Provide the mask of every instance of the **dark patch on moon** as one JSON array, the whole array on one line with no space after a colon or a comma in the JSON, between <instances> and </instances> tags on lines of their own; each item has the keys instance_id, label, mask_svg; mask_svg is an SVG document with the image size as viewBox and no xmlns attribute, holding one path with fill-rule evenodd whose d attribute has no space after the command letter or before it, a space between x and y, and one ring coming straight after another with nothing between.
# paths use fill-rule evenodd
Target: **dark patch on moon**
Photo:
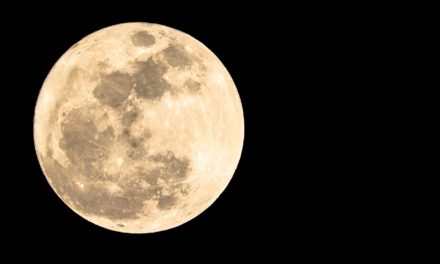
<instances>
[{"instance_id":1,"label":"dark patch on moon","mask_svg":"<svg viewBox=\"0 0 440 264\"><path fill-rule=\"evenodd\" d=\"M104 132L98 132L94 120L94 116L86 106L81 108L73 109L62 122L62 137L59 142L59 146L66 154L71 163L80 169L80 171L86 175L93 175L93 173L96 169L95 163L107 156L109 143L113 141L114 137L114 131L112 127L108 127Z\"/></svg>"},{"instance_id":2,"label":"dark patch on moon","mask_svg":"<svg viewBox=\"0 0 440 264\"><path fill-rule=\"evenodd\" d=\"M201 85L200 83L195 81L192 79L187 79L189 80L185 81L184 86L188 92L193 93L191 94L198 93L201 89Z\"/></svg>"},{"instance_id":3,"label":"dark patch on moon","mask_svg":"<svg viewBox=\"0 0 440 264\"><path fill-rule=\"evenodd\" d=\"M184 66L191 65L192 61L189 55L183 46L173 44L162 51L167 62L158 62L151 58L146 61L136 61L134 64L135 72L131 75L126 73L116 72L108 74L104 74L100 77L100 81L93 91L93 95L103 104L115 108L121 106L124 101L128 98L133 88L140 98L152 100L156 100L163 96L164 93L171 90L172 86L167 82L164 76L169 66ZM197 92L200 88L200 83L192 80L185 84L188 90L192 92ZM130 117L127 116L122 122L130 122ZM134 115L133 111L131 114Z\"/></svg>"},{"instance_id":4,"label":"dark patch on moon","mask_svg":"<svg viewBox=\"0 0 440 264\"><path fill-rule=\"evenodd\" d=\"M169 151L164 154L158 154L154 155L149 158L153 162L161 164L160 170L161 178L167 181L176 181L185 179L187 175L190 168L189 165L189 160L186 158L177 158L173 152Z\"/></svg>"},{"instance_id":5,"label":"dark patch on moon","mask_svg":"<svg viewBox=\"0 0 440 264\"><path fill-rule=\"evenodd\" d=\"M121 138L122 137L129 137L130 135L130 130L128 128L124 128L122 132Z\"/></svg>"},{"instance_id":6,"label":"dark patch on moon","mask_svg":"<svg viewBox=\"0 0 440 264\"><path fill-rule=\"evenodd\" d=\"M169 151L164 154L157 154L149 157L149 160L153 161L159 164L159 169L160 175L159 177L167 182L180 181L186 178L187 175L190 168L189 165L189 160L186 158L177 158L173 152Z\"/></svg>"},{"instance_id":7,"label":"dark patch on moon","mask_svg":"<svg viewBox=\"0 0 440 264\"><path fill-rule=\"evenodd\" d=\"M101 72L102 72L109 68L109 63L108 59L100 61L97 64L97 69L98 67Z\"/></svg>"},{"instance_id":8,"label":"dark patch on moon","mask_svg":"<svg viewBox=\"0 0 440 264\"><path fill-rule=\"evenodd\" d=\"M160 210L171 210L178 202L178 195L187 195L191 186L186 183L181 183L169 184L167 188L171 187L167 192L167 194L163 194L164 186L151 183L161 178L171 178L165 173L171 173L172 176L179 178L188 176L178 173L172 173L170 171L182 169L187 173L189 167L185 158L177 159L171 151L163 155L156 155L155 158L159 162L163 163L164 169L152 171L146 173L140 170L138 175L118 183L123 192L111 193L106 187L106 180L89 178L83 182L77 182L79 169L77 165L70 165L66 169L51 157L45 160L43 165L47 173L51 178L53 187L66 203L78 210L86 215L102 216L111 220L137 219L142 211L145 201L149 200L157 202L157 208ZM150 183L149 187L145 187L144 181Z\"/></svg>"},{"instance_id":9,"label":"dark patch on moon","mask_svg":"<svg viewBox=\"0 0 440 264\"><path fill-rule=\"evenodd\" d=\"M170 210L177 202L177 194L188 195L189 185L180 181L187 178L190 167L190 161L186 158L179 158L175 156L173 152L169 151L163 154L157 154L149 157L149 160L154 162L157 164L157 168L147 171L139 170L139 174L138 178L148 183L153 190L155 190L155 195L150 198L152 200L157 201L157 208L161 210ZM161 186L165 183L166 186L173 186L170 194L163 195Z\"/></svg>"},{"instance_id":10,"label":"dark patch on moon","mask_svg":"<svg viewBox=\"0 0 440 264\"><path fill-rule=\"evenodd\" d=\"M104 75L100 78L100 82L94 90L92 95L102 103L111 107L117 107L123 103L128 97L131 91L131 79L130 75L123 73L118 72L114 72L109 74Z\"/></svg>"},{"instance_id":11,"label":"dark patch on moon","mask_svg":"<svg viewBox=\"0 0 440 264\"><path fill-rule=\"evenodd\" d=\"M173 182L179 182L178 184L174 187L174 192L182 191L181 194L183 195L186 193L182 190L184 189L183 184L178 181L181 181L188 177L189 165L189 160L185 158L177 158L173 152L169 151L164 154L157 154L150 157L149 159L153 161L159 165L157 169L149 172L145 175L147 181L151 184L157 184L160 179L168 184L172 184ZM169 210L177 203L177 199L175 193L173 193L166 195L160 195L157 199L158 203L157 208L161 210Z\"/></svg>"},{"instance_id":12,"label":"dark patch on moon","mask_svg":"<svg viewBox=\"0 0 440 264\"><path fill-rule=\"evenodd\" d=\"M137 215L141 210L143 206L143 201L136 196L125 196L124 194L116 196L101 188L96 188L86 192L88 193L80 197L80 203L82 207L84 207L85 212L103 216L107 218L115 220L126 219L131 219L136 218Z\"/></svg>"},{"instance_id":13,"label":"dark patch on moon","mask_svg":"<svg viewBox=\"0 0 440 264\"><path fill-rule=\"evenodd\" d=\"M145 150L143 146L144 142L146 139L145 138L131 137L128 140L129 148L128 153L128 157L132 160L140 160L144 158L146 154Z\"/></svg>"},{"instance_id":14,"label":"dark patch on moon","mask_svg":"<svg viewBox=\"0 0 440 264\"><path fill-rule=\"evenodd\" d=\"M171 88L171 86L163 77L167 69L165 65L156 62L151 58L146 61L140 61L136 62L136 72L132 75L131 84L134 89L139 96L146 99L152 99L152 100L160 98L165 92Z\"/></svg>"},{"instance_id":15,"label":"dark patch on moon","mask_svg":"<svg viewBox=\"0 0 440 264\"><path fill-rule=\"evenodd\" d=\"M171 44L171 45L164 49L162 52L166 60L171 66L175 67L179 67L188 66L192 64L192 61L190 56L186 50L185 50L184 46L175 44Z\"/></svg>"},{"instance_id":16,"label":"dark patch on moon","mask_svg":"<svg viewBox=\"0 0 440 264\"><path fill-rule=\"evenodd\" d=\"M138 149L136 148L140 147L140 143L141 143L139 139L133 138L134 139L130 139L129 144L130 142L130 147L134 149Z\"/></svg>"},{"instance_id":17,"label":"dark patch on moon","mask_svg":"<svg viewBox=\"0 0 440 264\"><path fill-rule=\"evenodd\" d=\"M66 80L66 85L73 85L79 77L80 77L81 73L85 73L84 70L81 69L77 67L74 67L69 73Z\"/></svg>"},{"instance_id":18,"label":"dark patch on moon","mask_svg":"<svg viewBox=\"0 0 440 264\"><path fill-rule=\"evenodd\" d=\"M117 138L117 144L122 144L128 146L127 153L128 158L134 161L142 160L146 154L146 150L144 146L145 141L152 137L151 132L146 128L140 136L133 136L131 132L133 122L138 118L138 114L133 115L128 112L127 116L123 115L122 121L121 121L124 126L124 128L121 133Z\"/></svg>"},{"instance_id":19,"label":"dark patch on moon","mask_svg":"<svg viewBox=\"0 0 440 264\"><path fill-rule=\"evenodd\" d=\"M161 173L159 169L153 169L153 170L146 172L142 173L141 171L140 177L144 179L148 184L153 185L157 185L158 183L158 181L161 175Z\"/></svg>"},{"instance_id":20,"label":"dark patch on moon","mask_svg":"<svg viewBox=\"0 0 440 264\"><path fill-rule=\"evenodd\" d=\"M176 206L177 200L176 196L172 195L164 195L160 197L158 201L157 208L161 210L167 210L171 209L175 204Z\"/></svg>"},{"instance_id":21,"label":"dark patch on moon","mask_svg":"<svg viewBox=\"0 0 440 264\"><path fill-rule=\"evenodd\" d=\"M88 190L84 192L79 191L76 198L78 199L85 212L90 213L97 215L102 215L108 218L113 219L117 219L130 218L135 216L136 214L143 206L138 203L133 203L132 200L122 195L118 195L112 194L102 187L98 185L92 185L86 189Z\"/></svg>"},{"instance_id":22,"label":"dark patch on moon","mask_svg":"<svg viewBox=\"0 0 440 264\"><path fill-rule=\"evenodd\" d=\"M155 39L154 36L153 36L146 31L139 31L133 35L131 39L133 44L133 45L138 46L147 47L152 45L155 43Z\"/></svg>"}]
</instances>

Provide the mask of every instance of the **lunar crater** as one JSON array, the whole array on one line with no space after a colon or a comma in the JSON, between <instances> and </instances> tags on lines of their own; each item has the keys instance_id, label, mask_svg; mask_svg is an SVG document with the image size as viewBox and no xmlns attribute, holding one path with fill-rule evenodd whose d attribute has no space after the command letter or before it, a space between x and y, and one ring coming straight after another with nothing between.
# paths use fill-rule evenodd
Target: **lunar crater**
<instances>
[{"instance_id":1,"label":"lunar crater","mask_svg":"<svg viewBox=\"0 0 440 264\"><path fill-rule=\"evenodd\" d=\"M190 66L192 63L192 61L186 50L184 46L176 44L171 44L171 45L164 49L162 52L166 60L171 66L175 67L179 67Z\"/></svg>"},{"instance_id":2,"label":"lunar crater","mask_svg":"<svg viewBox=\"0 0 440 264\"><path fill-rule=\"evenodd\" d=\"M130 84L131 78L128 74L119 72L114 72L109 74L101 76L99 85L94 89L93 94L100 102L111 107L116 107L118 106L127 99L131 92L131 86Z\"/></svg>"},{"instance_id":3,"label":"lunar crater","mask_svg":"<svg viewBox=\"0 0 440 264\"><path fill-rule=\"evenodd\" d=\"M135 67L136 71L131 77L131 83L138 96L145 99L159 99L171 86L163 77L167 69L166 65L157 62L150 58L146 61L137 61Z\"/></svg>"},{"instance_id":4,"label":"lunar crater","mask_svg":"<svg viewBox=\"0 0 440 264\"><path fill-rule=\"evenodd\" d=\"M62 136L59 141L59 146L66 154L70 162L79 168L82 173L93 175L96 169L95 164L96 163L108 156L109 151L108 144L114 141L114 132L111 126L102 132L98 132L96 125L96 121L93 120L94 115L90 111L91 109L87 107L72 109L63 121L61 126Z\"/></svg>"},{"instance_id":5,"label":"lunar crater","mask_svg":"<svg viewBox=\"0 0 440 264\"><path fill-rule=\"evenodd\" d=\"M136 32L132 37L132 41L133 45L138 46L147 47L152 45L155 43L155 39L153 35L152 35L147 31L138 31L140 32Z\"/></svg>"}]
</instances>

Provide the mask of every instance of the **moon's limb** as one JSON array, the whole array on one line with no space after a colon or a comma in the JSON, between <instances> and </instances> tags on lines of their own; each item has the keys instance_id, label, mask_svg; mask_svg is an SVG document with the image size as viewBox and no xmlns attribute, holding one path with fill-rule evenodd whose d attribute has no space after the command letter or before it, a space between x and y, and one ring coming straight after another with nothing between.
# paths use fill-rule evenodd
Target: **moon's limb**
<instances>
[{"instance_id":1,"label":"moon's limb","mask_svg":"<svg viewBox=\"0 0 440 264\"><path fill-rule=\"evenodd\" d=\"M34 138L38 159L45 175L53 189L68 206L84 218L98 225L116 231L132 233L148 233L172 228L188 221L202 212L220 195L232 177L240 157L244 134L243 114L239 97L233 82L227 71L214 54L202 44L188 35L176 30L156 24L140 23L126 23L103 29L84 38L65 53L54 66L46 79L40 92L35 111L34 124Z\"/></svg>"}]
</instances>

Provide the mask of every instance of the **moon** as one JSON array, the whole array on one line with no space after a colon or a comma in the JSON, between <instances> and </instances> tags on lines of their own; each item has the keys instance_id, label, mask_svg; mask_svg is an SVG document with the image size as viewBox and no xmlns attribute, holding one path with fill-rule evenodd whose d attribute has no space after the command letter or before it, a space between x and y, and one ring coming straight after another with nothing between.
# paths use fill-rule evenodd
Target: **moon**
<instances>
[{"instance_id":1,"label":"moon","mask_svg":"<svg viewBox=\"0 0 440 264\"><path fill-rule=\"evenodd\" d=\"M102 29L87 36L67 50L51 69L39 93L34 113L34 143L40 166L49 184L66 205L83 218L106 229L127 233L152 233L176 227L189 221L207 209L225 189L233 176L240 158L244 139L244 118L240 98L233 80L219 59L203 44L187 34L172 28L157 24L145 23L124 23Z\"/></svg>"}]
</instances>

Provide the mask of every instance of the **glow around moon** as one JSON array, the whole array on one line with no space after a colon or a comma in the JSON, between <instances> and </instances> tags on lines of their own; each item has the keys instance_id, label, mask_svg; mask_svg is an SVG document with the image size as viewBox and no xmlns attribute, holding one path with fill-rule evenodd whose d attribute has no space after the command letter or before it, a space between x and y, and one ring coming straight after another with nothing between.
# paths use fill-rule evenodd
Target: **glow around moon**
<instances>
[{"instance_id":1,"label":"glow around moon","mask_svg":"<svg viewBox=\"0 0 440 264\"><path fill-rule=\"evenodd\" d=\"M205 46L190 36L177 30L157 24L139 23L125 23L105 28L87 36L69 49L55 64L45 80L37 101L34 119L34 138L37 155L43 171L50 185L65 204L82 217L104 228L127 233L148 233L169 229L180 225L192 219L209 207L219 196L232 178L241 154L244 135L244 125L242 108L237 90L228 72L216 56Z\"/></svg>"}]
</instances>

